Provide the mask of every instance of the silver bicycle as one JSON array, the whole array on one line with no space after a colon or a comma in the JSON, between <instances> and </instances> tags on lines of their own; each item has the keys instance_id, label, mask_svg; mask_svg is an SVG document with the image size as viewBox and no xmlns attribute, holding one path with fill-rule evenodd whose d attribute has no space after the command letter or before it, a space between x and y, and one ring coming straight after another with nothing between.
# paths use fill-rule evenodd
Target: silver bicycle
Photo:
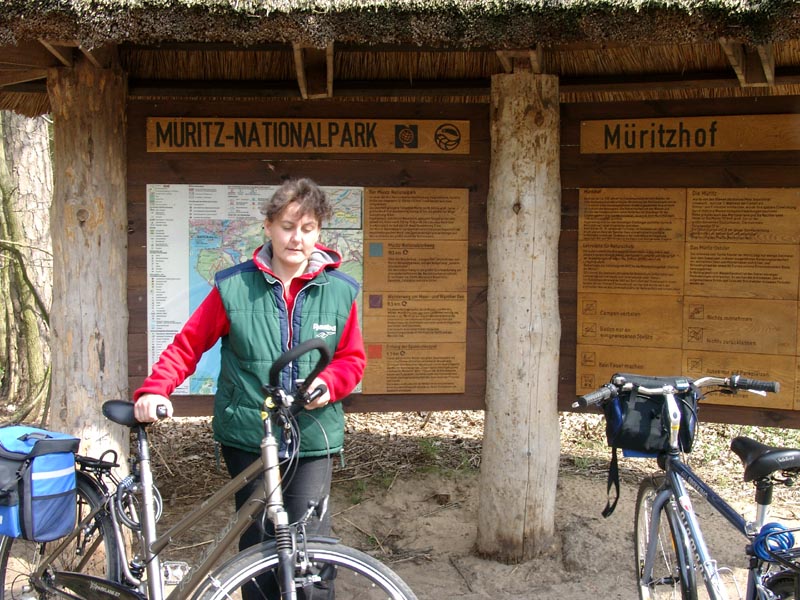
<instances>
[{"instance_id":1,"label":"silver bicycle","mask_svg":"<svg viewBox=\"0 0 800 600\"><path fill-rule=\"evenodd\" d=\"M668 446L657 454L657 462L662 472L642 480L638 491L635 516L635 573L640 597L644 600L680 598L684 600L703 598L726 600L732 593L749 600L784 600L800 598L800 549L794 543L799 530L768 521L774 486L791 486L800 472L800 449L769 446L747 437L735 437L730 448L743 461L744 481L754 483L756 519L749 523L683 461L679 433L687 408L682 401L691 393L699 400L709 393L735 393L740 390L763 393L779 391L779 383L754 380L738 376L689 378L616 375L603 387L579 398L574 406L606 405L622 395L634 393L639 397L663 398L664 424L668 429ZM743 594L727 589L723 571L711 555L687 490L687 485L699 493L724 520L744 536L742 550L748 561L748 581Z\"/></svg>"},{"instance_id":2,"label":"silver bicycle","mask_svg":"<svg viewBox=\"0 0 800 600\"><path fill-rule=\"evenodd\" d=\"M135 421L132 402L106 401L102 411L111 421L131 428L137 443L131 462L131 475L120 480L113 476L113 469L118 466L115 453L106 453L98 459L78 456L78 525L68 537L46 544L0 536L0 600L23 600L57 598L76 600L223 600L240 597L245 585L263 598L287 600L335 597L370 600L417 600L413 592L395 572L371 556L330 539L306 535L306 525L314 513L327 509L327 498L320 498L298 522L290 523L283 505L281 465L278 453L278 430L285 435L300 435L294 416L312 399L302 386L292 394L278 386L280 370L307 352L317 352L318 362L306 381L312 381L331 360L327 345L317 338L300 344L281 356L269 370L269 383L265 385L264 430L260 459L163 533L156 530L162 502L152 475L146 425ZM159 556L177 536L191 528L220 505L229 502L236 491L259 476L264 480L244 506L220 530L216 542L197 566L178 561L162 561ZM235 546L241 533L266 513L274 526L275 537L221 561L227 549ZM126 531L132 535L133 544L127 543Z\"/></svg>"}]
</instances>

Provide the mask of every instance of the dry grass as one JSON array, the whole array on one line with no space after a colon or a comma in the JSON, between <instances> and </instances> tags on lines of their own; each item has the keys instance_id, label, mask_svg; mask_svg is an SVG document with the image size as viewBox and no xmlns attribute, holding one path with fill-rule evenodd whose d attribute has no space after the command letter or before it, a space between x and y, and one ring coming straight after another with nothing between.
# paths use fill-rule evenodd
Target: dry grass
<instances>
[{"instance_id":1,"label":"dry grass","mask_svg":"<svg viewBox=\"0 0 800 600\"><path fill-rule=\"evenodd\" d=\"M426 413L372 413L347 415L347 432L343 460L335 463L334 485L348 485L355 488L360 484L377 483L385 487L400 475L436 472L446 474L480 467L483 430L483 411L445 411ZM209 419L176 419L151 428L157 482L168 505L186 506L200 501L218 489L227 479L224 464L217 460ZM739 460L729 449L730 440L737 435L749 435L765 443L800 448L800 430L700 423L693 451L687 458L694 469L727 497L746 499L752 496L751 486L741 482L742 469ZM604 419L598 414L562 413L560 417L561 437L560 470L605 479L610 453L605 441ZM622 480L633 483L657 467L651 459L621 458L620 465ZM776 500L800 505L800 490L790 489L777 491Z\"/></svg>"}]
</instances>

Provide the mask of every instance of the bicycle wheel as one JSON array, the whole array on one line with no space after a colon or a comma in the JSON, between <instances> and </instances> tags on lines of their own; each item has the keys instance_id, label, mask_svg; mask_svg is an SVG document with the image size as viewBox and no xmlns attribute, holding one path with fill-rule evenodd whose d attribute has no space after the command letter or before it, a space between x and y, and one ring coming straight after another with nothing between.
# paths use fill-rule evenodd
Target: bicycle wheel
<instances>
[{"instance_id":1,"label":"bicycle wheel","mask_svg":"<svg viewBox=\"0 0 800 600\"><path fill-rule=\"evenodd\" d=\"M100 511L75 537L67 548L53 562L55 569L93 574L114 581L119 581L120 573L117 551L117 544L112 522L106 511ZM60 542L40 543L0 536L0 600L26 600L36 598L49 598L52 594L37 594L29 582L29 577L47 555L48 548L53 548ZM93 481L85 474L77 472L77 508L78 522L82 521L90 512L103 503L103 496Z\"/></svg>"},{"instance_id":2,"label":"bicycle wheel","mask_svg":"<svg viewBox=\"0 0 800 600\"><path fill-rule=\"evenodd\" d=\"M635 544L636 576L641 600L675 599L690 600L697 600L696 580L692 557L682 533L682 528L672 502L667 502L661 510L659 526L656 539L651 541L655 545L656 555L651 572L645 572L645 558L650 539L650 524L653 517L653 504L664 477L652 477L644 480L640 485L637 496L635 515Z\"/></svg>"},{"instance_id":3,"label":"bicycle wheel","mask_svg":"<svg viewBox=\"0 0 800 600\"><path fill-rule=\"evenodd\" d=\"M797 579L799 575L795 572L786 570L778 572L768 577L765 583L765 587L773 593L776 600L794 600L796 597L796 591L798 583Z\"/></svg>"},{"instance_id":4,"label":"bicycle wheel","mask_svg":"<svg viewBox=\"0 0 800 600\"><path fill-rule=\"evenodd\" d=\"M333 597L334 591L339 598L353 600L416 600L416 596L400 577L385 565L365 553L336 543L318 542L307 542L307 568L296 567L295 583L299 600L316 600ZM278 598L275 591L268 591L263 587L265 581L276 581L278 559L273 543L265 543L246 550L238 554L208 577L194 596L194 600L249 600L253 598ZM242 588L247 584L252 591L243 595Z\"/></svg>"}]
</instances>

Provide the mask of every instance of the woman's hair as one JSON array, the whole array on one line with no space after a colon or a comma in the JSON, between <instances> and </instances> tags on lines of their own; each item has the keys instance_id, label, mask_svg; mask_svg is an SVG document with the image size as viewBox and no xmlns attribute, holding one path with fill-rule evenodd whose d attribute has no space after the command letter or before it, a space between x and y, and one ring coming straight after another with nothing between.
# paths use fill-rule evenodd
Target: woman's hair
<instances>
[{"instance_id":1,"label":"woman's hair","mask_svg":"<svg viewBox=\"0 0 800 600\"><path fill-rule=\"evenodd\" d=\"M302 214L314 214L320 226L331 218L333 211L332 207L326 195L315 182L307 178L286 180L275 192L271 198L265 201L261 208L261 213L271 222L291 203L297 203Z\"/></svg>"}]
</instances>

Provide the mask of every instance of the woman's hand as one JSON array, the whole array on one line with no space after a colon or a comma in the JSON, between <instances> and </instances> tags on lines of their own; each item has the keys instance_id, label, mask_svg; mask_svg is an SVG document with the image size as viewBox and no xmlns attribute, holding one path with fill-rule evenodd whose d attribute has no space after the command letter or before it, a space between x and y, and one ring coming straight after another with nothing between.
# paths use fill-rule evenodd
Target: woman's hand
<instances>
[{"instance_id":1,"label":"woman's hand","mask_svg":"<svg viewBox=\"0 0 800 600\"><path fill-rule=\"evenodd\" d=\"M316 389L321 387L324 388L324 392L317 398L304 406L306 410L314 410L325 406L332 400L326 383L320 378L318 377L313 380L308 389L309 395Z\"/></svg>"},{"instance_id":2,"label":"woman's hand","mask_svg":"<svg viewBox=\"0 0 800 600\"><path fill-rule=\"evenodd\" d=\"M160 419L157 413L157 407L164 406L167 410L167 417L172 417L173 413L173 407L171 402L167 397L156 394L144 394L137 399L134 408L134 414L137 420L143 423L154 422Z\"/></svg>"}]
</instances>

